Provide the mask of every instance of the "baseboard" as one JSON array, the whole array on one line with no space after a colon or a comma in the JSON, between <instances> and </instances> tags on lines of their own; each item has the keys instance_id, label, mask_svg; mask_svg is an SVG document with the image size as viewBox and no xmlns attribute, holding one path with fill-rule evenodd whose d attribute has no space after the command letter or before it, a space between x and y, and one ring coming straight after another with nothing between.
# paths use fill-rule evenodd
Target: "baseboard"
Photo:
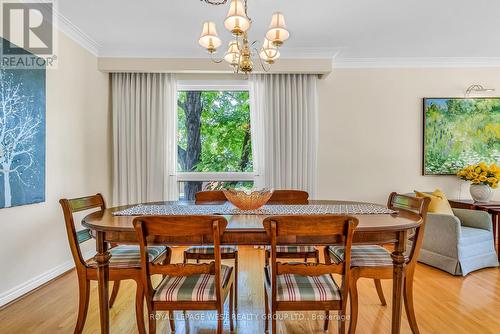
<instances>
[{"instance_id":1,"label":"baseboard","mask_svg":"<svg viewBox=\"0 0 500 334\"><path fill-rule=\"evenodd\" d=\"M71 270L75 267L73 260L66 262L51 269L25 282L20 284L13 288L1 294L0 295L0 308L20 298L43 285ZM85 259L86 259L92 256L96 252L89 252L83 255Z\"/></svg>"}]
</instances>

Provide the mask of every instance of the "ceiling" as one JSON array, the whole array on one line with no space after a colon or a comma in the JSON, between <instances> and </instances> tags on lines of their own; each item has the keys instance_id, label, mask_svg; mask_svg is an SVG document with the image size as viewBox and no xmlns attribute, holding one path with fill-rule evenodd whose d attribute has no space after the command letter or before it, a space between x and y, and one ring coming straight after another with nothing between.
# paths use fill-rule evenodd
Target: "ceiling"
<instances>
[{"instance_id":1,"label":"ceiling","mask_svg":"<svg viewBox=\"0 0 500 334\"><path fill-rule=\"evenodd\" d=\"M249 15L254 21L249 35L252 40L262 40L273 12L280 11L284 13L291 37L282 50L282 56L292 58L333 58L337 61L369 62L374 60L399 62L408 59L425 59L429 60L450 59L460 59L474 61L500 59L500 25L497 20L500 9L500 1L491 0L318 0L248 0ZM183 57L196 58L206 57L206 53L197 43L203 20L214 20L225 46L230 37L223 27L223 22L229 6L211 6L199 0L59 0L58 11L62 19L95 45L98 55L104 57L142 57L175 58Z\"/></svg>"}]
</instances>

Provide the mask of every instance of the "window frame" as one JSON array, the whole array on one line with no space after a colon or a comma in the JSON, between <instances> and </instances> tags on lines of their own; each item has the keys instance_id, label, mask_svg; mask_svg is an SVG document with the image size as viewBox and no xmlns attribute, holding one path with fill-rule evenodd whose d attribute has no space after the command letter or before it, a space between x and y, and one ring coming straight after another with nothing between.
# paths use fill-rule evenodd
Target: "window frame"
<instances>
[{"instance_id":1,"label":"window frame","mask_svg":"<svg viewBox=\"0 0 500 334\"><path fill-rule=\"evenodd\" d=\"M178 80L177 85L176 92L185 91L250 91L247 80ZM192 181L210 182L211 181L251 181L255 182L256 173L254 165L252 172L182 172L176 171L175 173L177 182ZM177 150L175 150L175 161L178 162L178 157ZM178 130L176 125L176 141L178 137ZM176 122L178 122L178 116L176 110Z\"/></svg>"}]
</instances>

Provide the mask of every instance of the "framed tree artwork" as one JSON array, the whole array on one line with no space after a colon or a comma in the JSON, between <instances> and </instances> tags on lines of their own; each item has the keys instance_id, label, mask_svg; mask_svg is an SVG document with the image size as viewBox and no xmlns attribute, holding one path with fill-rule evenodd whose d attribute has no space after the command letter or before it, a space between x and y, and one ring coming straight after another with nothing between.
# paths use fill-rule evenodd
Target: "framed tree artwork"
<instances>
[{"instance_id":1,"label":"framed tree artwork","mask_svg":"<svg viewBox=\"0 0 500 334\"><path fill-rule=\"evenodd\" d=\"M475 164L483 161L487 163L499 163L500 159L500 98L423 98L423 175L452 175L465 166Z\"/></svg>"},{"instance_id":2,"label":"framed tree artwork","mask_svg":"<svg viewBox=\"0 0 500 334\"><path fill-rule=\"evenodd\" d=\"M45 106L46 92L45 79L46 69L30 69L26 68L12 69L0 68L0 208L23 205L45 201ZM10 43L4 39L0 39L1 43Z\"/></svg>"}]
</instances>

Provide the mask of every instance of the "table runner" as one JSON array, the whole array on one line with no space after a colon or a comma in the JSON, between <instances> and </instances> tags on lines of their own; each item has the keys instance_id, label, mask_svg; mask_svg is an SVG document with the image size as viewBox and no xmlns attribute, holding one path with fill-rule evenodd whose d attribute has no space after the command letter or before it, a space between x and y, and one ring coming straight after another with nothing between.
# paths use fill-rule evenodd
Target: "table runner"
<instances>
[{"instance_id":1,"label":"table runner","mask_svg":"<svg viewBox=\"0 0 500 334\"><path fill-rule=\"evenodd\" d=\"M176 204L168 205L146 205L140 204L121 211L114 212L113 215L122 216L161 215L210 215L214 214L223 215L301 215L324 214L391 214L395 212L383 206L374 204L337 204L325 205L321 204L309 205L284 205L280 204L274 205L266 205L256 210L241 210L229 203L218 205L180 205Z\"/></svg>"}]
</instances>

